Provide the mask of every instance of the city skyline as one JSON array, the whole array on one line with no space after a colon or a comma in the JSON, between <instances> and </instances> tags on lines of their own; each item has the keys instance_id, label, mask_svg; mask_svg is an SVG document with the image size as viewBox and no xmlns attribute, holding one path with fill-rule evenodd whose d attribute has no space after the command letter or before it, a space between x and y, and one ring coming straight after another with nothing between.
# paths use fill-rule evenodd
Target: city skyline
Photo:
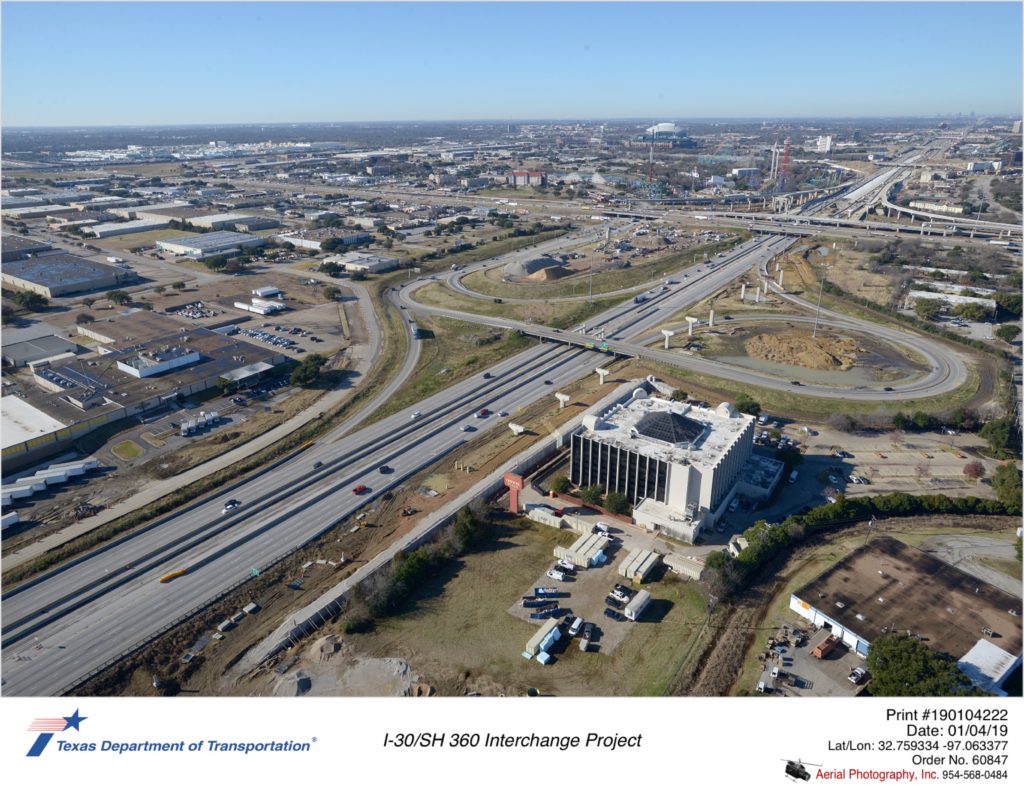
<instances>
[{"instance_id":1,"label":"city skyline","mask_svg":"<svg viewBox=\"0 0 1024 791\"><path fill-rule=\"evenodd\" d=\"M913 118L977 114L1020 117L1021 109L1021 7L1016 3L540 4L94 3L40 4L9 2L3 5L3 122L5 127L225 125L253 124L636 119L776 119ZM45 57L40 57L39 29L47 32ZM985 30L985 37L971 37L971 29Z\"/></svg>"}]
</instances>

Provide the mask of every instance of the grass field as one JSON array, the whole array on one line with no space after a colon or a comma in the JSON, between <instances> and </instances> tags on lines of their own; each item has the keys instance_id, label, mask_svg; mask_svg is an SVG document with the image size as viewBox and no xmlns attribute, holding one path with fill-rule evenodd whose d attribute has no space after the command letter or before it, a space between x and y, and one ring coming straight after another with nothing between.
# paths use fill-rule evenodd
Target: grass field
<instances>
[{"instance_id":1,"label":"grass field","mask_svg":"<svg viewBox=\"0 0 1024 791\"><path fill-rule=\"evenodd\" d=\"M117 457L127 461L135 459L144 453L144 449L132 440L126 440L114 446L111 450Z\"/></svg>"},{"instance_id":2,"label":"grass field","mask_svg":"<svg viewBox=\"0 0 1024 791\"><path fill-rule=\"evenodd\" d=\"M595 295L641 286L659 278L680 272L693 265L694 257L700 262L706 253L709 257L737 245L737 238L699 247L638 263L624 269L617 269L595 273L593 277L593 291ZM516 284L496 282L482 272L474 272L464 278L463 283L470 289L489 296L522 299L547 299L587 294L590 287L590 276L585 273L550 283L522 283Z\"/></svg>"},{"instance_id":3,"label":"grass field","mask_svg":"<svg viewBox=\"0 0 1024 791\"><path fill-rule=\"evenodd\" d=\"M1022 561L996 557L978 557L980 563L993 569L1001 572L1015 579L1020 579L1022 575Z\"/></svg>"},{"instance_id":4,"label":"grass field","mask_svg":"<svg viewBox=\"0 0 1024 791\"><path fill-rule=\"evenodd\" d=\"M378 656L400 656L442 695L456 695L472 689L487 694L523 695L528 687L536 687L546 694L573 695L661 695L690 652L692 641L705 621L705 603L695 584L671 580L650 585L652 596L673 603L662 623L636 625L612 655L566 650L553 666L544 667L519 656L535 628L505 612L551 560L553 547L567 536L556 529L516 520L498 523L491 538L473 552L447 564L432 579L412 592L406 612L379 622L375 633L352 638L358 652Z\"/></svg>"},{"instance_id":5,"label":"grass field","mask_svg":"<svg viewBox=\"0 0 1024 791\"><path fill-rule=\"evenodd\" d=\"M191 232L166 228L146 232L117 235L111 236L92 242L110 246L125 250L135 248L154 246L157 241L186 236L193 235Z\"/></svg>"},{"instance_id":6,"label":"grass field","mask_svg":"<svg viewBox=\"0 0 1024 791\"><path fill-rule=\"evenodd\" d=\"M818 398L790 392L734 383L729 380L684 370L685 360L681 360L680 367L670 366L652 361L646 361L649 367L665 376L666 380L683 389L696 389L693 394L710 401L735 399L737 393L746 393L760 403L763 410L772 414L800 419L814 419L825 420L838 413L853 415L885 415L898 411L910 413L920 410L932 414L942 414L969 403L979 390L982 380L977 367L968 365L968 381L954 392L925 399L875 402L850 399L838 399Z\"/></svg>"},{"instance_id":7,"label":"grass field","mask_svg":"<svg viewBox=\"0 0 1024 791\"><path fill-rule=\"evenodd\" d=\"M416 291L416 298L425 304L448 309L542 324L552 327L563 329L576 325L620 303L623 297L596 300L592 302L556 303L541 301L525 304L520 303L506 304L468 297L450 291L441 284L431 284Z\"/></svg>"},{"instance_id":8,"label":"grass field","mask_svg":"<svg viewBox=\"0 0 1024 791\"><path fill-rule=\"evenodd\" d=\"M526 236L511 237L500 239L496 242L487 242L475 248L450 254L435 260L423 262L417 265L428 271L438 271L444 269L448 269L453 265L463 266L506 254L523 248L565 235L569 230L559 229Z\"/></svg>"},{"instance_id":9,"label":"grass field","mask_svg":"<svg viewBox=\"0 0 1024 791\"><path fill-rule=\"evenodd\" d=\"M535 340L509 331L500 331L460 321L438 317L426 317L418 320L418 327L434 332L434 337L422 340L420 359L411 377L394 397L374 415L375 419L383 418L487 368L532 345Z\"/></svg>"}]
</instances>

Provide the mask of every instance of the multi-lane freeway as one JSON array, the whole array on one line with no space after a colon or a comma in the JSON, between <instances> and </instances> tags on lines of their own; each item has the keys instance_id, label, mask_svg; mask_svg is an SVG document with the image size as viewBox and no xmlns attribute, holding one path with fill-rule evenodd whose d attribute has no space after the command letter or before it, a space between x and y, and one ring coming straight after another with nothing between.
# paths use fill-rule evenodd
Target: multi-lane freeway
<instances>
[{"instance_id":1,"label":"multi-lane freeway","mask_svg":"<svg viewBox=\"0 0 1024 791\"><path fill-rule=\"evenodd\" d=\"M423 282L409 283L401 289L397 299L410 310L519 331L558 342L585 347L605 343L611 353L662 362L696 372L725 378L736 383L840 400L888 401L917 399L946 394L960 387L967 380L968 372L964 357L954 349L933 339L826 310L820 310L819 325L841 331L865 333L907 350L925 361L928 371L921 377L872 386L865 385L854 388L811 383L797 383L766 373L678 351L651 347L652 343L662 339L660 333L651 334L646 330L667 323L675 314L729 284L756 262L761 275L770 283L766 267L769 261L788 246L791 240L784 237L759 237L742 245L716 265L714 261L693 269L693 278L672 286L610 326L603 319L589 320L587 331L563 331L520 321L431 306L416 300L415 293ZM816 306L786 293L773 284L774 293L803 310L814 312ZM814 321L805 315L776 315L764 320L810 323ZM686 331L683 324L668 326L678 334ZM720 315L716 323L735 324Z\"/></svg>"},{"instance_id":2,"label":"multi-lane freeway","mask_svg":"<svg viewBox=\"0 0 1024 791\"><path fill-rule=\"evenodd\" d=\"M44 696L63 692L102 666L113 661L248 577L251 568L259 569L292 552L364 506L366 502L455 450L476 432L496 425L500 417L474 418L480 407L509 414L572 383L607 359L603 353L582 348L587 341L601 340L614 353L652 357L661 350L647 348L652 331L678 312L702 300L756 266L760 270L791 242L786 237L756 237L643 303L625 303L589 320L590 332L560 332L526 324L432 308L415 303L414 289L432 280L423 277L389 294L412 310L424 310L497 326L511 326L557 342L533 347L478 375L354 433L335 431L299 453L120 540L8 591L4 598L3 693ZM956 365L945 347L935 343L936 370L944 363L952 372ZM667 351L665 359L683 367L720 363L685 358ZM931 382L933 389L952 389L957 379L954 373ZM189 572L163 584L159 577L181 568ZM221 512L227 499L238 499L242 505L227 513ZM785 387L785 383L769 377L764 386ZM829 321L857 322L843 317L829 317ZM368 489L359 495L352 490L360 485Z\"/></svg>"},{"instance_id":3,"label":"multi-lane freeway","mask_svg":"<svg viewBox=\"0 0 1024 791\"><path fill-rule=\"evenodd\" d=\"M143 530L12 589L4 597L3 693L34 696L57 694L194 611L258 569L291 552L362 507L366 501L455 450L475 433L461 429L463 425L482 431L498 422L495 416L481 421L472 415L481 407L509 414L577 380L607 358L601 353L562 345L542 343L488 370L487 378L474 377L353 434L331 434L299 454L221 492L150 524ZM672 308L698 301L733 277L770 256L768 238L750 241L707 281L694 284L687 294L675 294ZM662 319L649 305L628 303L593 319L610 336L647 331ZM165 574L187 567L188 573L164 584L157 581ZM226 514L221 512L227 499L238 499L242 505ZM369 488L363 495L352 492L359 484Z\"/></svg>"}]
</instances>

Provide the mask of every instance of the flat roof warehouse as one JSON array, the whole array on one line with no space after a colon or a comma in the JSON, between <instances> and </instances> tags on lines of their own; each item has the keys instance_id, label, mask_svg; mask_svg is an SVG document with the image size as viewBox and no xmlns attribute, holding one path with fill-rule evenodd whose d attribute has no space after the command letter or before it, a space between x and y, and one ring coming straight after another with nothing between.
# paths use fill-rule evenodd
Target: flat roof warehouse
<instances>
[{"instance_id":1,"label":"flat roof warehouse","mask_svg":"<svg viewBox=\"0 0 1024 791\"><path fill-rule=\"evenodd\" d=\"M1022 643L1021 600L922 551L887 537L879 537L855 551L794 594L795 598L809 605L835 623L842 624L869 642L889 633L912 633L926 639L931 647L958 658L964 656L983 638L1014 656L1020 656Z\"/></svg>"}]
</instances>

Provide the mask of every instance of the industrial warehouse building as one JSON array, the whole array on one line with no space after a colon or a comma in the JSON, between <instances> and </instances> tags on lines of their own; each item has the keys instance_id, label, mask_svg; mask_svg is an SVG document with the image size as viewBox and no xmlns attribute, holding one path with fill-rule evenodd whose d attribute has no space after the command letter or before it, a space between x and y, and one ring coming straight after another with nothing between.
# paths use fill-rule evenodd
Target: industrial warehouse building
<instances>
[{"instance_id":1,"label":"industrial warehouse building","mask_svg":"<svg viewBox=\"0 0 1024 791\"><path fill-rule=\"evenodd\" d=\"M865 657L873 641L889 633L910 635L926 641L930 648L958 659L962 670L979 686L995 693L1020 664L1022 640L1021 599L967 574L922 551L889 537L878 537L857 550L791 595L790 608L819 628L826 628L857 654Z\"/></svg>"},{"instance_id":2,"label":"industrial warehouse building","mask_svg":"<svg viewBox=\"0 0 1024 791\"><path fill-rule=\"evenodd\" d=\"M21 260L31 256L51 249L51 245L25 237L11 234L4 234L2 238L2 262Z\"/></svg>"},{"instance_id":3,"label":"industrial warehouse building","mask_svg":"<svg viewBox=\"0 0 1024 791\"><path fill-rule=\"evenodd\" d=\"M332 228L324 228L277 235L273 238L280 243L290 243L298 248L316 251L320 251L322 244L335 238L338 244L349 245L372 241L373 236L365 231L356 229Z\"/></svg>"},{"instance_id":4,"label":"industrial warehouse building","mask_svg":"<svg viewBox=\"0 0 1024 791\"><path fill-rule=\"evenodd\" d=\"M160 220L153 220L141 219L122 222L114 222L95 224L87 228L86 233L98 238L138 233L143 233L154 230L159 230L169 226L170 221L166 219Z\"/></svg>"},{"instance_id":5,"label":"industrial warehouse building","mask_svg":"<svg viewBox=\"0 0 1024 791\"><path fill-rule=\"evenodd\" d=\"M336 256L330 256L324 259L325 263L336 263L342 265L347 272L361 272L370 274L390 271L398 267L400 259L354 251Z\"/></svg>"},{"instance_id":6,"label":"industrial warehouse building","mask_svg":"<svg viewBox=\"0 0 1024 791\"><path fill-rule=\"evenodd\" d=\"M5 286L24 291L31 291L52 298L68 294L95 292L110 289L135 280L137 276L132 270L92 261L82 257L60 251L54 251L15 261L5 262L1 279Z\"/></svg>"},{"instance_id":7,"label":"industrial warehouse building","mask_svg":"<svg viewBox=\"0 0 1024 791\"><path fill-rule=\"evenodd\" d=\"M614 406L604 414L585 416L581 427L571 437L570 480L579 487L597 485L623 494L634 508L633 517L637 524L692 543L704 529L711 527L743 484L753 492L770 493L781 477L783 463L761 457L752 460L755 418L738 412L727 402L712 410L650 396L639 388L628 402Z\"/></svg>"},{"instance_id":8,"label":"industrial warehouse building","mask_svg":"<svg viewBox=\"0 0 1024 791\"><path fill-rule=\"evenodd\" d=\"M248 234L225 231L217 231L208 233L157 241L157 249L176 255L199 259L239 252L244 249L261 246L265 243L262 238Z\"/></svg>"},{"instance_id":9,"label":"industrial warehouse building","mask_svg":"<svg viewBox=\"0 0 1024 791\"><path fill-rule=\"evenodd\" d=\"M286 355L203 328L189 328L186 340L181 333L181 326L168 318L142 311L79 327L79 331L100 341L95 353L33 365L32 370L17 377L24 395L4 397L3 462L17 467L54 454L79 437L113 421L166 407L178 399L229 382L244 381L287 361Z\"/></svg>"}]
</instances>

